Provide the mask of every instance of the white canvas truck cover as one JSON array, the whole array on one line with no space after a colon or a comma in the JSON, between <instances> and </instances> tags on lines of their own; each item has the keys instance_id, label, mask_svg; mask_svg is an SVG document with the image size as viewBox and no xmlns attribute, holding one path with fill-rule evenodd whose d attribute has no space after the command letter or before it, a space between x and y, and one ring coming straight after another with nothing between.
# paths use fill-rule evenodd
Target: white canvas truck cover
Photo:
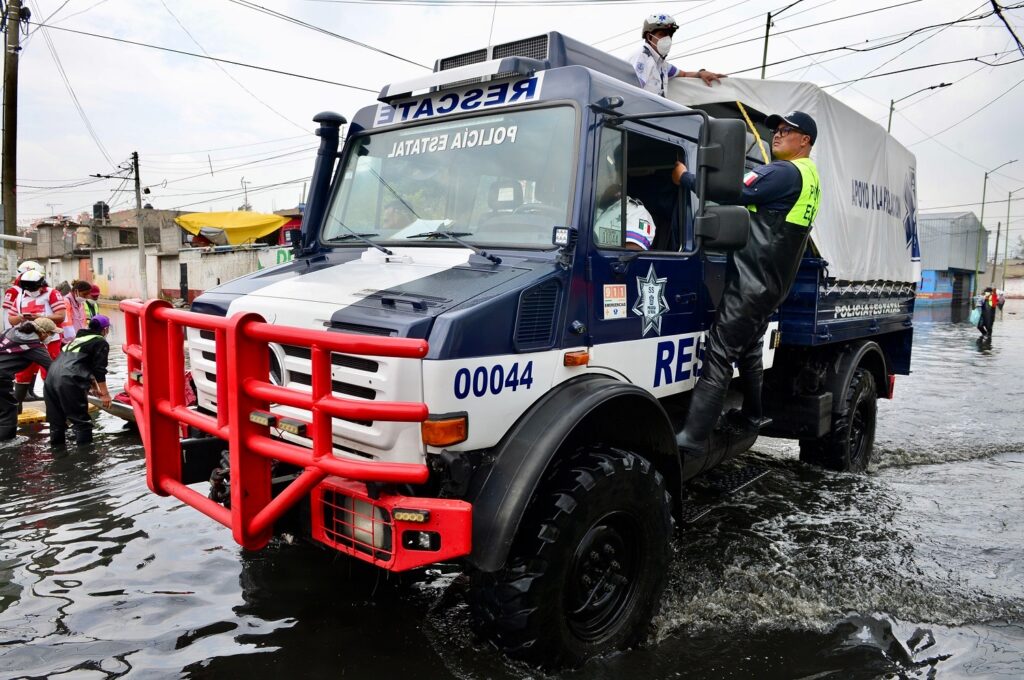
<instances>
[{"instance_id":1,"label":"white canvas truck cover","mask_svg":"<svg viewBox=\"0 0 1024 680\"><path fill-rule=\"evenodd\" d=\"M865 281L916 282L919 278L920 262L917 232L916 158L880 126L810 83L785 81L726 78L708 88L700 79L675 78L669 81L668 98L687 106L703 106L713 104L735 105L736 100L742 102L754 123L763 125L764 117L774 113L784 115L793 110L803 111L814 117L819 133L811 154L819 170L822 191L820 207L811 235L818 252L828 263L828 275L839 281L859 282ZM756 147L748 151L748 156L760 156ZM771 154L771 139L765 141L765 149Z\"/></svg>"}]
</instances>

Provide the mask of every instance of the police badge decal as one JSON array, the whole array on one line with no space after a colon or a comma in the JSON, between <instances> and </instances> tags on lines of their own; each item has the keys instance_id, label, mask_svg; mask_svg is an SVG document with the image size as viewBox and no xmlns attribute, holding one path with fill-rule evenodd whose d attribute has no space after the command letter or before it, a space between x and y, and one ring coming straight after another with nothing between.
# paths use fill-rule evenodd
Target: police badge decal
<instances>
[{"instance_id":1,"label":"police badge decal","mask_svg":"<svg viewBox=\"0 0 1024 680\"><path fill-rule=\"evenodd\" d=\"M665 289L668 277L658 279L652 263L646 277L637 276L638 298L631 310L636 314L643 317L643 322L642 336L646 336L652 329L660 336L662 316L670 309L665 296Z\"/></svg>"}]
</instances>

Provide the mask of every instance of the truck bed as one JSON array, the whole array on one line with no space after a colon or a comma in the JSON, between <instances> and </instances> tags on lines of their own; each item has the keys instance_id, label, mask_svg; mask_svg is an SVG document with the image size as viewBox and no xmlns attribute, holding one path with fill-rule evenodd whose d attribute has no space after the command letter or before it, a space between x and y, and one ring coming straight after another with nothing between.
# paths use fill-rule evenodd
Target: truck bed
<instances>
[{"instance_id":1,"label":"truck bed","mask_svg":"<svg viewBox=\"0 0 1024 680\"><path fill-rule=\"evenodd\" d=\"M781 344L795 346L816 346L867 338L884 338L887 343L892 340L892 335L912 333L915 292L913 284L893 281L845 282L828 277L827 262L821 258L806 256L802 261L796 280L788 297L779 310Z\"/></svg>"}]
</instances>

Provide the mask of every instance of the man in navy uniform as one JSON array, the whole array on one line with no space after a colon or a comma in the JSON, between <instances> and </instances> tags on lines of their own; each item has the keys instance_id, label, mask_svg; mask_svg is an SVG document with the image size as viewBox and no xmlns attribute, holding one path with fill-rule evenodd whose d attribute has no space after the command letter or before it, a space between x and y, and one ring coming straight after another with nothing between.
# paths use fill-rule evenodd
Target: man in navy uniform
<instances>
[{"instance_id":1,"label":"man in navy uniform","mask_svg":"<svg viewBox=\"0 0 1024 680\"><path fill-rule=\"evenodd\" d=\"M763 337L770 317L787 296L795 278L820 201L820 183L816 166L809 156L817 135L816 123L810 115L800 111L794 111L784 116L770 115L765 122L774 132L772 138L773 162L755 168L746 175L740 201L748 206L751 220L750 236L745 247L729 255L723 294L707 336L701 377L696 386L684 430L676 438L683 451L704 454L710 433L720 416L735 362L744 381L743 407L736 424L742 429L755 433L763 424L761 393L763 377L762 354ZM673 181L692 191L696 178L679 162L673 174Z\"/></svg>"}]
</instances>

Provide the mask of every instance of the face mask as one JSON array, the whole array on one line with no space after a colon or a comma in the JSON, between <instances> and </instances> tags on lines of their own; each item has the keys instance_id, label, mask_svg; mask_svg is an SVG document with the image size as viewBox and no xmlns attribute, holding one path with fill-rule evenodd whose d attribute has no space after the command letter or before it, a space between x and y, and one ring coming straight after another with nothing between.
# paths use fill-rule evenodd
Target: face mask
<instances>
[{"instance_id":1,"label":"face mask","mask_svg":"<svg viewBox=\"0 0 1024 680\"><path fill-rule=\"evenodd\" d=\"M664 58L668 55L672 46L672 37L666 36L659 39L654 46L657 52Z\"/></svg>"}]
</instances>

